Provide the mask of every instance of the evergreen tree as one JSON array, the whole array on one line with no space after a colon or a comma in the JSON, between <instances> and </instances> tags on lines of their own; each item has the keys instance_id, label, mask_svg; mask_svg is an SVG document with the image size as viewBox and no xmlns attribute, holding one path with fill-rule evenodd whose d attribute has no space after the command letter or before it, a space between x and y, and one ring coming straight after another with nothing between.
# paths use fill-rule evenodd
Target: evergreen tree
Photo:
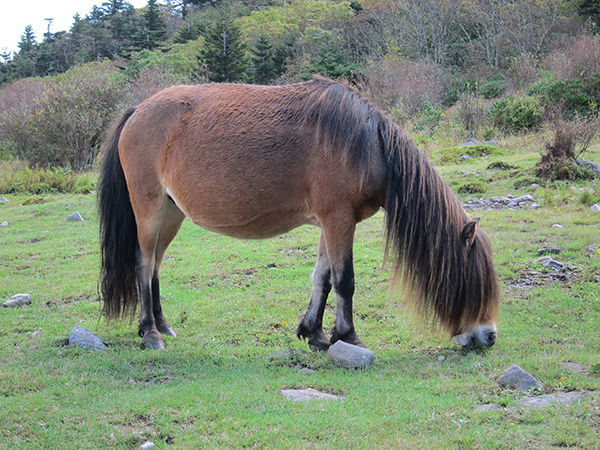
<instances>
[{"instance_id":1,"label":"evergreen tree","mask_svg":"<svg viewBox=\"0 0 600 450\"><path fill-rule=\"evenodd\" d=\"M267 35L261 33L254 47L250 49L251 55L251 67L250 71L251 75L251 81L256 84L267 84L276 77L276 70L274 60L273 47Z\"/></svg>"},{"instance_id":2,"label":"evergreen tree","mask_svg":"<svg viewBox=\"0 0 600 450\"><path fill-rule=\"evenodd\" d=\"M142 22L142 27L138 32L134 40L134 45L137 50L147 49L152 51L161 45L166 39L166 25L162 17L160 8L156 0L149 0L143 15Z\"/></svg>"},{"instance_id":3,"label":"evergreen tree","mask_svg":"<svg viewBox=\"0 0 600 450\"><path fill-rule=\"evenodd\" d=\"M16 73L18 77L30 77L36 75L35 65L38 45L35 39L35 35L31 25L27 25L19 43L18 42L19 51L15 56L14 60L16 68Z\"/></svg>"},{"instance_id":4,"label":"evergreen tree","mask_svg":"<svg viewBox=\"0 0 600 450\"><path fill-rule=\"evenodd\" d=\"M600 26L600 0L579 0L578 5L578 11L581 16L590 18L596 25L596 26Z\"/></svg>"},{"instance_id":5,"label":"evergreen tree","mask_svg":"<svg viewBox=\"0 0 600 450\"><path fill-rule=\"evenodd\" d=\"M205 64L208 72L208 76L211 81L220 82L234 82L240 80L246 69L247 64L245 54L245 46L241 39L241 32L240 28L236 26L230 12L221 8L219 16L213 25L209 28L205 34L205 45L199 56L199 60Z\"/></svg>"}]
</instances>

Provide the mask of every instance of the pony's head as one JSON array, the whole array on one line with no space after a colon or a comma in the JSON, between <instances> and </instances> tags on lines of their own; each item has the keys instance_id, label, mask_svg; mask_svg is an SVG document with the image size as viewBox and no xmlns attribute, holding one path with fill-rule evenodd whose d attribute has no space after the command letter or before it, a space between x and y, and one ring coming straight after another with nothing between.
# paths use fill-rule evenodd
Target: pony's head
<instances>
[{"instance_id":1,"label":"pony's head","mask_svg":"<svg viewBox=\"0 0 600 450\"><path fill-rule=\"evenodd\" d=\"M475 345L481 347L489 347L495 343L497 336L497 322L499 299L499 293L498 282L491 255L491 251L488 239L478 226L479 218L475 218L466 222L462 230L460 238L464 251L463 290L461 294L463 307L460 320L454 322L450 330L456 342L465 348L469 348Z\"/></svg>"}]
</instances>

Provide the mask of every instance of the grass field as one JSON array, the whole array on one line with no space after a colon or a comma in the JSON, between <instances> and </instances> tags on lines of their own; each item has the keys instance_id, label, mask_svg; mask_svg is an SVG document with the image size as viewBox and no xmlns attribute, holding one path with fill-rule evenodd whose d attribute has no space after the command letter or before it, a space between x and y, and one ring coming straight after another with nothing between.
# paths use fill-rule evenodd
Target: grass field
<instances>
[{"instance_id":1,"label":"grass field","mask_svg":"<svg viewBox=\"0 0 600 450\"><path fill-rule=\"evenodd\" d=\"M306 344L296 339L293 331L307 305L319 231L308 226L268 241L237 241L206 232L187 221L167 253L162 273L165 314L179 335L165 338L165 351L142 351L135 321L107 325L101 318L97 290L99 266L98 226L94 195L6 195L10 203L0 205L0 220L9 224L0 228L0 301L22 291L33 295L33 304L18 309L0 308L0 449L135 449L149 439L157 449L234 448L288 449L315 448L497 449L600 448L600 396L588 396L580 402L541 409L516 409L516 400L525 394L499 388L494 379L513 363L536 375L547 394L574 390L600 391L600 374L572 374L560 364L575 361L590 368L600 362L600 255L584 248L600 244L600 214L577 202L567 187L513 189L515 177L499 171L485 176L489 190L481 196L531 193L546 202L540 210L477 211L492 241L503 294L497 344L488 350L464 351L447 337L406 312L402 299L388 289L388 272L382 269L382 213L360 224L355 244L356 277L355 324L360 337L376 356L375 364L366 371L343 370L330 364L325 355L313 353L290 360L271 356L283 348L308 349ZM440 167L450 184L461 180L460 168L482 173L493 158L530 168L536 155L522 152ZM73 326L84 326L99 335L110 349L93 352L63 345ZM345 396L343 401L289 402L279 394L280 389L305 387ZM541 247L561 247L562 253L554 257L571 269L558 274L534 262ZM501 412L477 412L476 405L496 403L507 407ZM66 216L78 210L86 221L66 222ZM332 326L335 305L327 306L325 325ZM597 183L578 185L598 189Z\"/></svg>"}]
</instances>

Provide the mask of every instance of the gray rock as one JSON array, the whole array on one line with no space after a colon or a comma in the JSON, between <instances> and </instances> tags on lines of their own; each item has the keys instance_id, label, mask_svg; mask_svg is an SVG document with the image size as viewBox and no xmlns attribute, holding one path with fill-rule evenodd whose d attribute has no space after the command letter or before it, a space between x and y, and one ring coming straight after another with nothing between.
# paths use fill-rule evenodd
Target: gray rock
<instances>
[{"instance_id":1,"label":"gray rock","mask_svg":"<svg viewBox=\"0 0 600 450\"><path fill-rule=\"evenodd\" d=\"M305 367L298 369L298 372L301 373L306 374L315 373L318 371Z\"/></svg>"},{"instance_id":2,"label":"gray rock","mask_svg":"<svg viewBox=\"0 0 600 450\"><path fill-rule=\"evenodd\" d=\"M542 256L534 261L534 262L538 262L543 266L547 268L554 269L561 269L565 268L565 264L559 262L555 260L550 256Z\"/></svg>"},{"instance_id":3,"label":"gray rock","mask_svg":"<svg viewBox=\"0 0 600 450\"><path fill-rule=\"evenodd\" d=\"M468 175L470 174L477 175L477 173L473 171L465 169L458 171L459 174Z\"/></svg>"},{"instance_id":4,"label":"gray rock","mask_svg":"<svg viewBox=\"0 0 600 450\"><path fill-rule=\"evenodd\" d=\"M484 145L488 145L492 146L499 147L499 144L496 142L492 140L490 140L483 142Z\"/></svg>"},{"instance_id":5,"label":"gray rock","mask_svg":"<svg viewBox=\"0 0 600 450\"><path fill-rule=\"evenodd\" d=\"M83 327L76 326L71 330L68 343L72 346L78 346L84 348L88 348L96 350L102 350L107 349L107 347L100 338L88 330Z\"/></svg>"},{"instance_id":6,"label":"gray rock","mask_svg":"<svg viewBox=\"0 0 600 450\"><path fill-rule=\"evenodd\" d=\"M600 202L596 204L595 204L590 207L590 210L596 212L600 212Z\"/></svg>"},{"instance_id":7,"label":"gray rock","mask_svg":"<svg viewBox=\"0 0 600 450\"><path fill-rule=\"evenodd\" d=\"M538 204L536 203L532 203L534 204L531 204L529 208L533 210L535 209L539 209L542 207Z\"/></svg>"},{"instance_id":8,"label":"gray rock","mask_svg":"<svg viewBox=\"0 0 600 450\"><path fill-rule=\"evenodd\" d=\"M511 200L507 197L493 197L489 199L495 203L499 203L506 204L510 203Z\"/></svg>"},{"instance_id":9,"label":"gray rock","mask_svg":"<svg viewBox=\"0 0 600 450\"><path fill-rule=\"evenodd\" d=\"M498 404L485 404L483 405L479 405L475 407L475 411L482 412L493 412L504 411L504 407Z\"/></svg>"},{"instance_id":10,"label":"gray rock","mask_svg":"<svg viewBox=\"0 0 600 450\"><path fill-rule=\"evenodd\" d=\"M550 394L520 399L518 403L518 408L524 408L528 407L539 408L547 407L553 404L567 404L581 400L584 396L584 394L580 392L567 392L569 393Z\"/></svg>"},{"instance_id":11,"label":"gray rock","mask_svg":"<svg viewBox=\"0 0 600 450\"><path fill-rule=\"evenodd\" d=\"M446 357L442 355L443 356L439 356L438 358L438 362L440 363L445 361L446 359Z\"/></svg>"},{"instance_id":12,"label":"gray rock","mask_svg":"<svg viewBox=\"0 0 600 450\"><path fill-rule=\"evenodd\" d=\"M584 246L584 250L585 249L592 252L596 252L600 251L600 245L598 246L591 245L589 246Z\"/></svg>"},{"instance_id":13,"label":"gray rock","mask_svg":"<svg viewBox=\"0 0 600 450\"><path fill-rule=\"evenodd\" d=\"M462 155L458 158L461 160L469 160L472 158L468 155Z\"/></svg>"},{"instance_id":14,"label":"gray rock","mask_svg":"<svg viewBox=\"0 0 600 450\"><path fill-rule=\"evenodd\" d=\"M9 200L2 196L0 196L0 203L10 203Z\"/></svg>"},{"instance_id":15,"label":"gray rock","mask_svg":"<svg viewBox=\"0 0 600 450\"><path fill-rule=\"evenodd\" d=\"M150 442L147 442L143 444L138 448L141 450L149 450L154 448L154 443Z\"/></svg>"},{"instance_id":16,"label":"gray rock","mask_svg":"<svg viewBox=\"0 0 600 450\"><path fill-rule=\"evenodd\" d=\"M535 201L534 197L528 194L523 196L515 198L512 200L518 203L525 202L533 202Z\"/></svg>"},{"instance_id":17,"label":"gray rock","mask_svg":"<svg viewBox=\"0 0 600 450\"><path fill-rule=\"evenodd\" d=\"M577 160L576 162L579 166L591 171L596 175L600 175L600 165L597 164L589 161L581 160Z\"/></svg>"},{"instance_id":18,"label":"gray rock","mask_svg":"<svg viewBox=\"0 0 600 450\"><path fill-rule=\"evenodd\" d=\"M312 388L306 389L284 389L280 391L281 395L288 400L297 401L322 400L343 400L344 397L318 391Z\"/></svg>"},{"instance_id":19,"label":"gray rock","mask_svg":"<svg viewBox=\"0 0 600 450\"><path fill-rule=\"evenodd\" d=\"M67 216L67 220L71 222L84 221L83 217L81 216L79 212L76 212L72 214Z\"/></svg>"},{"instance_id":20,"label":"gray rock","mask_svg":"<svg viewBox=\"0 0 600 450\"><path fill-rule=\"evenodd\" d=\"M538 250L538 254L541 255L548 254L559 254L561 253L561 249L559 248L543 248Z\"/></svg>"},{"instance_id":21,"label":"gray rock","mask_svg":"<svg viewBox=\"0 0 600 450\"><path fill-rule=\"evenodd\" d=\"M33 297L29 294L16 294L2 304L3 307L18 307L31 303Z\"/></svg>"},{"instance_id":22,"label":"gray rock","mask_svg":"<svg viewBox=\"0 0 600 450\"><path fill-rule=\"evenodd\" d=\"M527 391L536 388L543 388L536 378L515 364L513 364L497 379L497 383L502 387L506 387L522 391Z\"/></svg>"},{"instance_id":23,"label":"gray rock","mask_svg":"<svg viewBox=\"0 0 600 450\"><path fill-rule=\"evenodd\" d=\"M4 221L0 223L1 228L2 227L6 227L8 226L8 222L6 221Z\"/></svg>"},{"instance_id":24,"label":"gray rock","mask_svg":"<svg viewBox=\"0 0 600 450\"><path fill-rule=\"evenodd\" d=\"M344 341L338 341L328 349L328 356L329 360L339 367L352 368L361 368L365 369L370 367L374 361L374 353L368 349L343 342Z\"/></svg>"},{"instance_id":25,"label":"gray rock","mask_svg":"<svg viewBox=\"0 0 600 450\"><path fill-rule=\"evenodd\" d=\"M577 374L589 374L590 372L586 366L584 364L571 362L562 362L560 364L562 368L567 370L572 373Z\"/></svg>"},{"instance_id":26,"label":"gray rock","mask_svg":"<svg viewBox=\"0 0 600 450\"><path fill-rule=\"evenodd\" d=\"M553 224L551 228L559 228L557 229L565 228L560 224Z\"/></svg>"}]
</instances>

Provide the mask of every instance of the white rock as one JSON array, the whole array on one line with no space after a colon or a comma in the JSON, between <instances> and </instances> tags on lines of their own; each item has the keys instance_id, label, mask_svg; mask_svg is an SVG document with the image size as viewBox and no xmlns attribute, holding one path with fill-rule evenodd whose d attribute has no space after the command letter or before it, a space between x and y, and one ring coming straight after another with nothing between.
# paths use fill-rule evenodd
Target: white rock
<instances>
[{"instance_id":1,"label":"white rock","mask_svg":"<svg viewBox=\"0 0 600 450\"><path fill-rule=\"evenodd\" d=\"M319 391L312 388L306 389L284 389L280 391L281 395L288 400L297 401L322 400L343 400L344 397L322 392Z\"/></svg>"},{"instance_id":2,"label":"white rock","mask_svg":"<svg viewBox=\"0 0 600 450\"><path fill-rule=\"evenodd\" d=\"M76 212L72 214L67 216L67 220L71 222L84 221L83 217L81 216L79 212Z\"/></svg>"},{"instance_id":3,"label":"white rock","mask_svg":"<svg viewBox=\"0 0 600 450\"><path fill-rule=\"evenodd\" d=\"M599 203L595 204L590 207L590 211L591 210L595 212L600 212L600 201Z\"/></svg>"},{"instance_id":4,"label":"white rock","mask_svg":"<svg viewBox=\"0 0 600 450\"><path fill-rule=\"evenodd\" d=\"M341 341L338 341L328 349L328 359L339 367L352 368L361 368L365 369L370 367L374 361L374 354L371 350Z\"/></svg>"},{"instance_id":5,"label":"white rock","mask_svg":"<svg viewBox=\"0 0 600 450\"><path fill-rule=\"evenodd\" d=\"M154 448L154 443L150 442L147 442L143 444L138 448L141 450L149 450Z\"/></svg>"},{"instance_id":6,"label":"white rock","mask_svg":"<svg viewBox=\"0 0 600 450\"><path fill-rule=\"evenodd\" d=\"M554 224L553 223L552 228L565 228L560 224Z\"/></svg>"},{"instance_id":7,"label":"white rock","mask_svg":"<svg viewBox=\"0 0 600 450\"><path fill-rule=\"evenodd\" d=\"M8 222L6 221L4 221L0 223L0 226L5 227L9 226L8 225Z\"/></svg>"},{"instance_id":8,"label":"white rock","mask_svg":"<svg viewBox=\"0 0 600 450\"><path fill-rule=\"evenodd\" d=\"M17 294L13 296L9 299L10 300L5 301L2 306L5 307L18 307L27 304L31 303L32 297L30 294Z\"/></svg>"},{"instance_id":9,"label":"white rock","mask_svg":"<svg viewBox=\"0 0 600 450\"><path fill-rule=\"evenodd\" d=\"M9 200L2 196L0 198L0 203L10 203Z\"/></svg>"}]
</instances>

